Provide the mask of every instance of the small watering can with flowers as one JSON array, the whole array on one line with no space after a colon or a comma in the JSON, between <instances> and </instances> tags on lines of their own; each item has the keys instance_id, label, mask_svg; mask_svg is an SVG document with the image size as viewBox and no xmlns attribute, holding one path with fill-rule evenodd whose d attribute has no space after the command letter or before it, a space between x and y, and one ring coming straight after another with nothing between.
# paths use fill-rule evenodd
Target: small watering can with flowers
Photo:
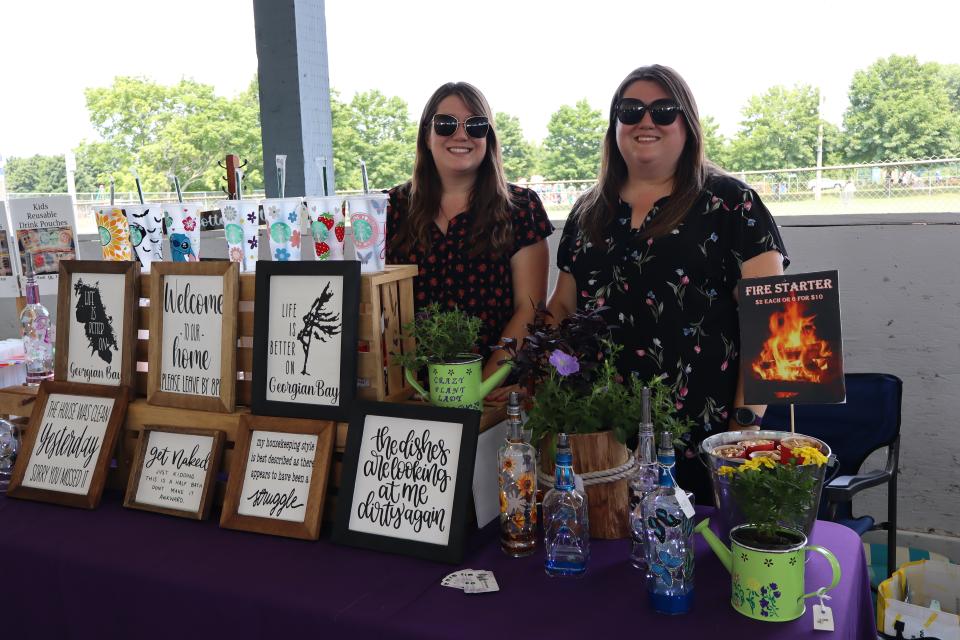
<instances>
[{"instance_id":1,"label":"small watering can with flowers","mask_svg":"<svg viewBox=\"0 0 960 640\"><path fill-rule=\"evenodd\" d=\"M803 615L805 608L804 600L824 593L838 585L841 575L840 565L833 553L821 546L807 544L808 538L801 530L781 524L798 520L801 513L810 508L810 493L820 489L815 475L808 472L813 466L822 467L829 460L818 447L801 446L790 449L789 456L775 460L771 457L754 457L741 464L721 466L717 471L719 476L729 480L737 505L745 514L747 522L730 530L731 547L726 547L709 527L709 518L699 523L694 530L704 537L732 578L731 606L740 613L756 620L782 622L793 620ZM804 587L804 568L807 551L819 553L829 562L832 572L831 584L807 594Z\"/></svg>"},{"instance_id":2,"label":"small watering can with flowers","mask_svg":"<svg viewBox=\"0 0 960 640\"><path fill-rule=\"evenodd\" d=\"M481 356L474 353L479 336L480 320L457 309L441 311L439 305L433 304L416 314L414 320L403 327L405 340L414 339L415 349L401 354L394 353L395 361L404 367L406 380L417 392L436 406L440 406L481 410L483 398L500 385L512 368L508 361L486 380L482 379L483 362ZM416 371L424 367L428 370L429 391L423 388L416 379Z\"/></svg>"}]
</instances>

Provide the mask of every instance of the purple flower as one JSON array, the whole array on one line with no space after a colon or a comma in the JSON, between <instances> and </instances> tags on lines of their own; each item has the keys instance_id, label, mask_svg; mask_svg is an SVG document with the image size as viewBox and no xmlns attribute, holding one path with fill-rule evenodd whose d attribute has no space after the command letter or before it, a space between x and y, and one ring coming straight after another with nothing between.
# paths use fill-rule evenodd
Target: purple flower
<instances>
[{"instance_id":1,"label":"purple flower","mask_svg":"<svg viewBox=\"0 0 960 640\"><path fill-rule=\"evenodd\" d=\"M256 237L252 238L249 238L247 241L251 249L255 249L258 245L258 241Z\"/></svg>"},{"instance_id":2,"label":"purple flower","mask_svg":"<svg viewBox=\"0 0 960 640\"><path fill-rule=\"evenodd\" d=\"M775 591L773 595L775 599L776 598L780 598L782 595L780 591Z\"/></svg>"},{"instance_id":3,"label":"purple flower","mask_svg":"<svg viewBox=\"0 0 960 640\"><path fill-rule=\"evenodd\" d=\"M769 604L768 600L764 598L759 601L760 606L763 608L767 608Z\"/></svg>"},{"instance_id":4,"label":"purple flower","mask_svg":"<svg viewBox=\"0 0 960 640\"><path fill-rule=\"evenodd\" d=\"M549 361L560 375L565 377L580 371L580 367L579 362L575 356L571 356L559 350L554 350L550 356Z\"/></svg>"},{"instance_id":5,"label":"purple flower","mask_svg":"<svg viewBox=\"0 0 960 640\"><path fill-rule=\"evenodd\" d=\"M247 220L252 223L253 223L258 220L257 219L257 214L253 212L251 212L247 214Z\"/></svg>"},{"instance_id":6,"label":"purple flower","mask_svg":"<svg viewBox=\"0 0 960 640\"><path fill-rule=\"evenodd\" d=\"M778 586L777 583L770 583L770 588L774 590L778 590Z\"/></svg>"}]
</instances>

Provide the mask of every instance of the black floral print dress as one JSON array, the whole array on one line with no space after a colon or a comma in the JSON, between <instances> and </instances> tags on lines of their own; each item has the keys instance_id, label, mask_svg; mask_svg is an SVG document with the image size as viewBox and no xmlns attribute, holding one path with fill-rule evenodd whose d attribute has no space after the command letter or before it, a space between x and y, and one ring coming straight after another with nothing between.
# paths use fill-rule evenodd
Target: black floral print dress
<instances>
[{"instance_id":1,"label":"black floral print dress","mask_svg":"<svg viewBox=\"0 0 960 640\"><path fill-rule=\"evenodd\" d=\"M741 276L740 265L745 261L770 250L780 251L787 266L786 249L771 215L754 191L730 176L714 176L709 179L701 196L674 231L656 239L639 239L639 230L631 229L631 206L622 202L601 246L590 243L571 216L564 228L557 255L557 266L575 277L578 308L606 307L606 321L614 326L614 339L624 346L617 364L623 376L638 375L644 380L663 373L673 392L678 413L696 422L684 456L678 456L679 483L683 488L695 491L698 501L709 502L709 485L703 483L707 475L689 467L700 464L694 458L699 441L712 433L726 430L733 408L739 361L739 323L734 292ZM667 200L658 200L646 217L645 224L654 218Z\"/></svg>"},{"instance_id":2,"label":"black floral print dress","mask_svg":"<svg viewBox=\"0 0 960 640\"><path fill-rule=\"evenodd\" d=\"M435 302L447 308L457 307L481 319L480 352L486 358L490 353L490 347L498 343L504 329L514 314L514 299L510 260L516 252L549 236L554 229L538 195L528 189L509 184L509 192L514 205L512 223L514 240L511 248L497 258L488 253L470 256L475 215L472 211L462 212L449 222L447 233L443 234L435 224L431 225L431 245L425 252L417 247L405 255L389 248L389 240L403 224L408 212L410 182L390 189L387 216L388 249L386 257L388 264L417 264L420 272L414 283L415 309L420 309Z\"/></svg>"}]
</instances>

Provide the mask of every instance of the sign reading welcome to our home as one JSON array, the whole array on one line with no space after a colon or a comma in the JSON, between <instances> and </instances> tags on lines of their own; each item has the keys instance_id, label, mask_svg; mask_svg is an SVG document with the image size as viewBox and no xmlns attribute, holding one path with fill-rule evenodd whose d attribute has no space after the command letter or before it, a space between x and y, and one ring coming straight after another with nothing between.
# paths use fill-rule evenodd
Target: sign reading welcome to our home
<instances>
[{"instance_id":1,"label":"sign reading welcome to our home","mask_svg":"<svg viewBox=\"0 0 960 640\"><path fill-rule=\"evenodd\" d=\"M353 260L332 262L267 262L258 266L255 311L252 410L258 414L345 420L356 389L357 330L359 302L359 264Z\"/></svg>"},{"instance_id":2,"label":"sign reading welcome to our home","mask_svg":"<svg viewBox=\"0 0 960 640\"><path fill-rule=\"evenodd\" d=\"M235 403L236 365L236 319L238 303L238 268L236 263L220 262L162 263L154 264L151 276L150 348L148 382L148 403L207 410L232 411Z\"/></svg>"},{"instance_id":3,"label":"sign reading welcome to our home","mask_svg":"<svg viewBox=\"0 0 960 640\"><path fill-rule=\"evenodd\" d=\"M24 443L24 452L17 460L8 495L57 503L94 509L99 503L107 470L127 406L127 388L56 382L45 382L41 386Z\"/></svg>"},{"instance_id":4,"label":"sign reading welcome to our home","mask_svg":"<svg viewBox=\"0 0 960 640\"><path fill-rule=\"evenodd\" d=\"M221 526L265 533L310 539L317 539L335 432L333 423L246 415L241 418L241 432L238 438L221 519Z\"/></svg>"},{"instance_id":5,"label":"sign reading welcome to our home","mask_svg":"<svg viewBox=\"0 0 960 640\"><path fill-rule=\"evenodd\" d=\"M341 543L459 563L462 554L467 502L472 485L480 413L471 410L381 403L361 403L349 428L334 536Z\"/></svg>"},{"instance_id":6,"label":"sign reading welcome to our home","mask_svg":"<svg viewBox=\"0 0 960 640\"><path fill-rule=\"evenodd\" d=\"M62 261L60 267L57 324L57 345L55 365L55 379L73 382L92 383L116 386L131 384L134 370L135 340L135 305L138 298L138 266L133 262L79 261Z\"/></svg>"},{"instance_id":7,"label":"sign reading welcome to our home","mask_svg":"<svg viewBox=\"0 0 960 640\"><path fill-rule=\"evenodd\" d=\"M148 427L141 435L125 499L125 506L196 519L206 519L210 506L209 499L219 465L224 437L223 431L178 428L174 427Z\"/></svg>"}]
</instances>

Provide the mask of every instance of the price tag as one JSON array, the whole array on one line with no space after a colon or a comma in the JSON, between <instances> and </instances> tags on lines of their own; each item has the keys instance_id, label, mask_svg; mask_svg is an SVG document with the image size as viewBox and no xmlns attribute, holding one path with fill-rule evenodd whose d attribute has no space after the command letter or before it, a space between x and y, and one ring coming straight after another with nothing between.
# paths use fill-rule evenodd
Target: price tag
<instances>
[{"instance_id":1,"label":"price tag","mask_svg":"<svg viewBox=\"0 0 960 640\"><path fill-rule=\"evenodd\" d=\"M676 498L682 511L687 518L693 518L695 514L695 510L686 492L679 488L675 493Z\"/></svg>"},{"instance_id":2,"label":"price tag","mask_svg":"<svg viewBox=\"0 0 960 640\"><path fill-rule=\"evenodd\" d=\"M814 630L830 631L834 631L834 623L832 611L830 607L820 604L814 604L813 608Z\"/></svg>"}]
</instances>

